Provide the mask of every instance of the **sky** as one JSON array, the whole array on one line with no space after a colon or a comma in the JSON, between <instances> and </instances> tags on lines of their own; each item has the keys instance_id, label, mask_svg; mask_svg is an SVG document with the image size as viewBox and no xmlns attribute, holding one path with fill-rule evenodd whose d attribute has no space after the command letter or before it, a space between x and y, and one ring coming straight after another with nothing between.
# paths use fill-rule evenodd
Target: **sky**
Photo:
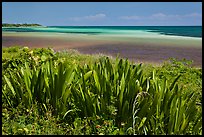
<instances>
[{"instance_id":1,"label":"sky","mask_svg":"<svg viewBox=\"0 0 204 137\"><path fill-rule=\"evenodd\" d=\"M202 26L202 2L2 2L2 23L38 23L45 26Z\"/></svg>"}]
</instances>

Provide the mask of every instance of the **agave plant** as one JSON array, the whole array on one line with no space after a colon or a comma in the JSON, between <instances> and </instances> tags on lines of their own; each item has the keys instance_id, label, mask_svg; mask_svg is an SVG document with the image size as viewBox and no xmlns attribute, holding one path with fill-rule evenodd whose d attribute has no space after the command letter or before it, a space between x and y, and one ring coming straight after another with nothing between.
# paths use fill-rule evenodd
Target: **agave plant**
<instances>
[{"instance_id":1,"label":"agave plant","mask_svg":"<svg viewBox=\"0 0 204 137\"><path fill-rule=\"evenodd\" d=\"M25 107L29 108L31 107L33 103L38 103L43 106L46 111L47 107L46 106L50 104L55 109L54 112L60 114L65 114L68 108L67 107L67 102L69 97L70 91L70 85L74 76L74 66L70 67L69 67L65 64L60 62L57 68L55 68L52 61L50 61L52 60L48 61L44 64L38 69L34 67L31 71L28 66L26 62L25 64L25 68L21 68L21 72L14 73L10 72L10 75L11 79L9 79L4 75L5 80L7 84L13 95L12 97L16 100L16 104L22 103L26 106ZM6 91L4 91L3 90L4 96ZM9 100L8 99L9 104L11 104Z\"/></svg>"},{"instance_id":2,"label":"agave plant","mask_svg":"<svg viewBox=\"0 0 204 137\"><path fill-rule=\"evenodd\" d=\"M78 80L75 85L71 90L75 104L81 111L81 117L94 116L104 114L104 115L109 113L108 106L115 106L117 112L116 115L116 122L119 127L121 126L121 123L130 123L132 114L133 101L138 92L146 88L147 87L142 87L144 84L141 68L141 64L137 65L131 65L128 60L116 59L115 64L110 62L109 58L102 58L99 62L91 65L86 65L82 68L78 67L76 72L78 77Z\"/></svg>"},{"instance_id":3,"label":"agave plant","mask_svg":"<svg viewBox=\"0 0 204 137\"><path fill-rule=\"evenodd\" d=\"M135 99L133 110L133 126L134 134L163 134L167 135L176 134L189 134L189 129L195 134L199 134L201 131L201 114L199 110L201 106L196 106L196 102L197 96L195 93L188 95L182 92L182 89L179 89L176 83L180 75L177 77L171 85L169 85L167 80L164 78L162 84L155 76L154 70L152 78L149 81L149 90L146 92L141 93L143 94L138 94Z\"/></svg>"}]
</instances>

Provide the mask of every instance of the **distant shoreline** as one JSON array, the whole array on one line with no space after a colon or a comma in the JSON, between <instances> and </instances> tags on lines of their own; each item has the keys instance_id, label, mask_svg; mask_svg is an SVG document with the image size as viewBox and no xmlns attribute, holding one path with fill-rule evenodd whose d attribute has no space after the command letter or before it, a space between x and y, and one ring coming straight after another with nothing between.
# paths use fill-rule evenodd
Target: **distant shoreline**
<instances>
[{"instance_id":1,"label":"distant shoreline","mask_svg":"<svg viewBox=\"0 0 204 137\"><path fill-rule=\"evenodd\" d=\"M39 28L43 28L41 27L46 28L48 27L46 26L25 26L17 27L13 26L11 27L1 27L4 28L30 28L28 27L32 28L30 27L34 28L32 27Z\"/></svg>"},{"instance_id":2,"label":"distant shoreline","mask_svg":"<svg viewBox=\"0 0 204 137\"><path fill-rule=\"evenodd\" d=\"M45 27L41 25L36 23L26 24L28 23L20 24L13 24L7 23L3 23L2 26L2 28L6 28L17 27L17 28L24 27Z\"/></svg>"}]
</instances>

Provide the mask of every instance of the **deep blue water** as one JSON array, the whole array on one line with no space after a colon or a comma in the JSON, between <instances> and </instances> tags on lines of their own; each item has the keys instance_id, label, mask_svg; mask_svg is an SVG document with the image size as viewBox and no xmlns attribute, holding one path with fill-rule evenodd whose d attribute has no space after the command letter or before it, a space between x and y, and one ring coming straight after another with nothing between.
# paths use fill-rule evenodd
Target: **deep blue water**
<instances>
[{"instance_id":1,"label":"deep blue water","mask_svg":"<svg viewBox=\"0 0 204 137\"><path fill-rule=\"evenodd\" d=\"M153 32L165 35L185 36L192 37L197 37L202 38L202 26L50 26L46 27L39 27L19 28L2 28L2 31L17 32L39 32L58 33L72 33L87 34L91 35L104 34L109 34L113 33L113 34L126 32L127 33L129 31L133 32L133 31L137 32L138 30L142 31Z\"/></svg>"}]
</instances>

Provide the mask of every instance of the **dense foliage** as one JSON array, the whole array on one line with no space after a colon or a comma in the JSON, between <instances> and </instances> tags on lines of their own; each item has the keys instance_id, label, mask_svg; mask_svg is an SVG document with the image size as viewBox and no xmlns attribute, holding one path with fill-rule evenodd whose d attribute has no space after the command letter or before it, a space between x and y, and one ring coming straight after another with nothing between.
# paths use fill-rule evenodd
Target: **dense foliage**
<instances>
[{"instance_id":1,"label":"dense foliage","mask_svg":"<svg viewBox=\"0 0 204 137\"><path fill-rule=\"evenodd\" d=\"M69 135L74 134L106 134L110 135L129 134L137 134L135 135L146 134L155 135L159 134L163 135L182 134L202 134L202 69L198 68L194 68L190 66L190 61L170 59L161 66L155 66L143 64L136 64L132 63L127 60L118 58L114 59L106 56L96 56L82 55L75 51L63 51L55 53L52 49L31 49L24 47L12 47L8 48L3 48L2 69L2 129L2 134L65 134Z\"/></svg>"},{"instance_id":2,"label":"dense foliage","mask_svg":"<svg viewBox=\"0 0 204 137\"><path fill-rule=\"evenodd\" d=\"M37 24L26 24L28 23L20 24L14 24L4 23L3 22L2 27L38 27L43 25Z\"/></svg>"}]
</instances>

